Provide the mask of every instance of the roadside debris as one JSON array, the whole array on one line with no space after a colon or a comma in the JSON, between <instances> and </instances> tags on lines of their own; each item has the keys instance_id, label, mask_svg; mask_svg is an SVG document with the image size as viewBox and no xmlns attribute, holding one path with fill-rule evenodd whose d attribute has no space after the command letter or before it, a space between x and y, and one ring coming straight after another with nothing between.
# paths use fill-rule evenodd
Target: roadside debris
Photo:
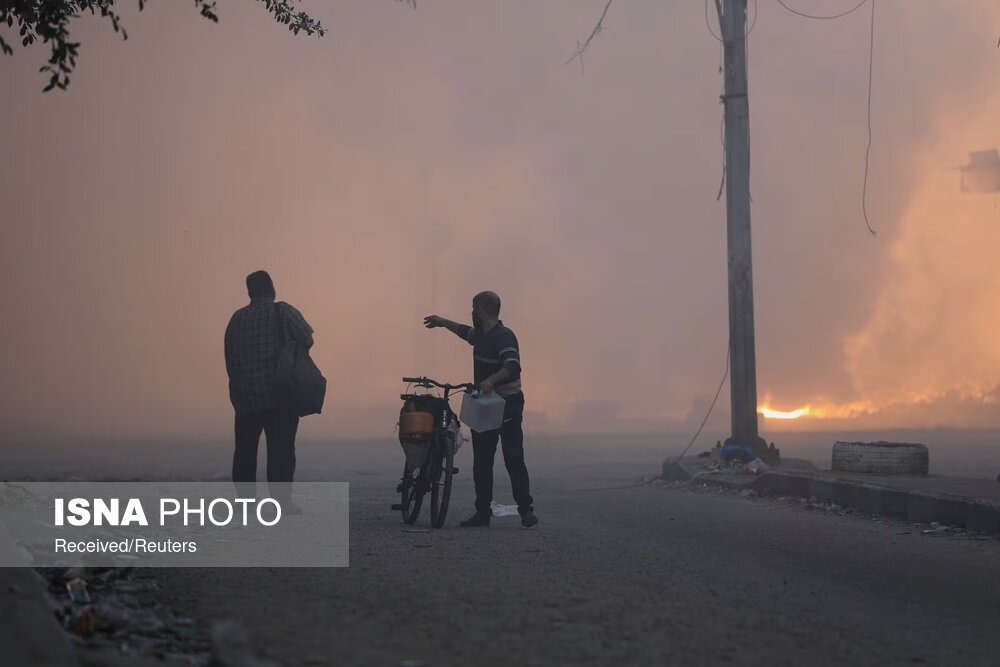
<instances>
[{"instance_id":1,"label":"roadside debris","mask_svg":"<svg viewBox=\"0 0 1000 667\"><path fill-rule=\"evenodd\" d=\"M745 446L734 444L726 444L721 447L719 453L722 463L728 463L735 461L746 464L750 463L757 458L756 453L750 448Z\"/></svg>"},{"instance_id":2,"label":"roadside debris","mask_svg":"<svg viewBox=\"0 0 1000 667\"><path fill-rule=\"evenodd\" d=\"M951 532L960 531L965 532L958 528L953 528L948 526L942 525L937 522L933 522L929 524L929 528L921 531L921 535L942 535Z\"/></svg>"},{"instance_id":3,"label":"roadside debris","mask_svg":"<svg viewBox=\"0 0 1000 667\"><path fill-rule=\"evenodd\" d=\"M66 582L66 588L71 600L75 603L82 604L90 603L91 599L87 591L87 583L82 579L78 577Z\"/></svg>"},{"instance_id":4,"label":"roadside debris","mask_svg":"<svg viewBox=\"0 0 1000 667\"><path fill-rule=\"evenodd\" d=\"M769 470L769 466L759 459L747 464L734 463L724 464L713 456L712 461L701 464L701 470L688 480L673 480L655 476L645 476L641 478L641 484L715 495L733 495L745 498L766 497L773 502L798 507L802 511L822 511L825 515L854 516L877 525L898 526L911 526L915 529L895 533L901 535L918 534L922 536L947 537L958 540L974 541L986 543L1000 541L1000 534L982 533L955 526L944 525L934 522L927 524L907 521L885 516L870 514L829 501L821 500L815 496L807 497L786 495L772 496L763 491L747 488L749 481L740 481L730 478L717 479L715 475L760 474ZM721 447L716 447L713 451L717 452Z\"/></svg>"},{"instance_id":5,"label":"roadside debris","mask_svg":"<svg viewBox=\"0 0 1000 667\"><path fill-rule=\"evenodd\" d=\"M196 667L208 667L211 660L207 633L191 619L181 616L160 601L156 582L149 578L132 579L132 568L49 568L36 569L47 584L49 603L74 645L96 654L112 654L155 658L169 664L181 664Z\"/></svg>"},{"instance_id":6,"label":"roadside debris","mask_svg":"<svg viewBox=\"0 0 1000 667\"><path fill-rule=\"evenodd\" d=\"M727 462L717 460L703 466L701 471L694 474L696 478L704 475L727 474L759 475L770 471L770 467L760 459L755 459L747 463L745 463L735 458L732 458Z\"/></svg>"},{"instance_id":7,"label":"roadside debris","mask_svg":"<svg viewBox=\"0 0 1000 667\"><path fill-rule=\"evenodd\" d=\"M495 502L497 501L491 501L491 508L493 517L518 516L518 509L517 505L502 505Z\"/></svg>"}]
</instances>

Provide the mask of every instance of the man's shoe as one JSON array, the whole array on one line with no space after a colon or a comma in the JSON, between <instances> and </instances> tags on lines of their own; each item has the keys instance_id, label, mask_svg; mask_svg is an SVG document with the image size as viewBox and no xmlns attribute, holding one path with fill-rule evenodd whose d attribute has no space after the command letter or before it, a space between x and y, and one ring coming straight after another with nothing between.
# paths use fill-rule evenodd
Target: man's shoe
<instances>
[{"instance_id":1,"label":"man's shoe","mask_svg":"<svg viewBox=\"0 0 1000 667\"><path fill-rule=\"evenodd\" d=\"M523 528L532 528L537 525L538 519L532 511L528 511L521 515L521 524Z\"/></svg>"},{"instance_id":2,"label":"man's shoe","mask_svg":"<svg viewBox=\"0 0 1000 667\"><path fill-rule=\"evenodd\" d=\"M491 523L491 515L476 513L467 520L460 522L460 527L489 527Z\"/></svg>"}]
</instances>

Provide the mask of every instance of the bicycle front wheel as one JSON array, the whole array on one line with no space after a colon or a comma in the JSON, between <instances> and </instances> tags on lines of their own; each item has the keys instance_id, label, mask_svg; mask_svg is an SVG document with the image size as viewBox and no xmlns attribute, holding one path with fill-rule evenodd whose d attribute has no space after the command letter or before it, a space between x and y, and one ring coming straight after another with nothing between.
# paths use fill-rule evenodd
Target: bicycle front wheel
<instances>
[{"instance_id":1,"label":"bicycle front wheel","mask_svg":"<svg viewBox=\"0 0 1000 667\"><path fill-rule=\"evenodd\" d=\"M431 523L433 528L439 528L443 527L447 513L451 493L453 472L454 452L453 442L449 436L442 436L439 440L440 451L435 458L434 473L431 488Z\"/></svg>"}]
</instances>

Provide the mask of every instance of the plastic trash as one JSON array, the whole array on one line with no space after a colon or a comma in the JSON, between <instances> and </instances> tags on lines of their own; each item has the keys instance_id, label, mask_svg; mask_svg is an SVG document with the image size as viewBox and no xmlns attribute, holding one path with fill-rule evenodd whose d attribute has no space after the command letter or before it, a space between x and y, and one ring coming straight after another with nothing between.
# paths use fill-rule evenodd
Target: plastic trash
<instances>
[{"instance_id":1,"label":"plastic trash","mask_svg":"<svg viewBox=\"0 0 1000 667\"><path fill-rule=\"evenodd\" d=\"M477 392L464 393L462 404L460 418L471 430L479 433L499 429L502 425L505 406L504 398L495 393L487 394L481 394Z\"/></svg>"},{"instance_id":2,"label":"plastic trash","mask_svg":"<svg viewBox=\"0 0 1000 667\"><path fill-rule=\"evenodd\" d=\"M93 608L89 606L76 608L70 613L66 620L66 627L73 633L81 637L87 638L93 635L104 626L103 622Z\"/></svg>"},{"instance_id":3,"label":"plastic trash","mask_svg":"<svg viewBox=\"0 0 1000 667\"><path fill-rule=\"evenodd\" d=\"M491 500L491 509L493 517L515 516L519 514L517 505L501 505Z\"/></svg>"},{"instance_id":4,"label":"plastic trash","mask_svg":"<svg viewBox=\"0 0 1000 667\"><path fill-rule=\"evenodd\" d=\"M80 578L75 578L66 583L66 588L72 601L79 604L88 604L90 601L90 596L87 590L87 585L86 581Z\"/></svg>"},{"instance_id":5,"label":"plastic trash","mask_svg":"<svg viewBox=\"0 0 1000 667\"><path fill-rule=\"evenodd\" d=\"M742 445L734 444L726 444L721 447L720 454L721 460L728 463L729 461L734 460L744 463L748 463L757 458L755 452L750 448Z\"/></svg>"},{"instance_id":6,"label":"plastic trash","mask_svg":"<svg viewBox=\"0 0 1000 667\"><path fill-rule=\"evenodd\" d=\"M457 453L461 447L465 440L465 436L462 432L460 422L454 418L449 421L448 430L453 436L452 443L453 441L453 453Z\"/></svg>"}]
</instances>

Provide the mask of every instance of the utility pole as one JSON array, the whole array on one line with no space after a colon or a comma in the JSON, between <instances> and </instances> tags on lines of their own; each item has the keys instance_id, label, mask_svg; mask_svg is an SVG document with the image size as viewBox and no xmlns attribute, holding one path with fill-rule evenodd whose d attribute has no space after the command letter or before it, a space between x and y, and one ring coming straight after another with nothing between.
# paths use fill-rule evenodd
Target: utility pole
<instances>
[{"instance_id":1,"label":"utility pole","mask_svg":"<svg viewBox=\"0 0 1000 667\"><path fill-rule=\"evenodd\" d=\"M719 16L724 52L724 94L722 100L725 113L725 168L727 221L731 412L731 436L728 442L751 446L762 458L767 452L767 445L758 433L751 238L749 114L747 80L746 40L747 0L714 0Z\"/></svg>"}]
</instances>

